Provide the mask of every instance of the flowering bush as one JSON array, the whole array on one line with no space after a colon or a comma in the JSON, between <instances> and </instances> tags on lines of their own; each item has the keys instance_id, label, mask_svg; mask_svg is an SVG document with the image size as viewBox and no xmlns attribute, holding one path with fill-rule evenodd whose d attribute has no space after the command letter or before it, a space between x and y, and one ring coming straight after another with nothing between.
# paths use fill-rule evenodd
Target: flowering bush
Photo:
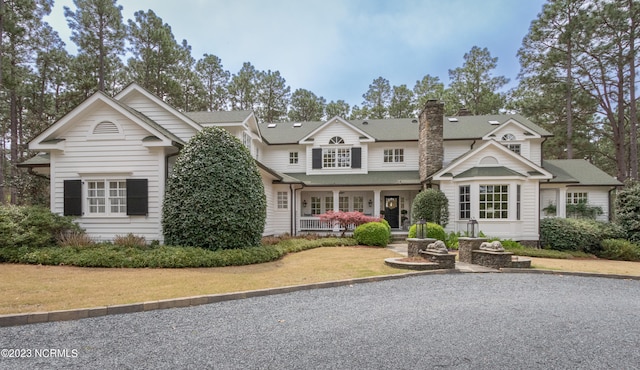
<instances>
[{"instance_id":1,"label":"flowering bush","mask_svg":"<svg viewBox=\"0 0 640 370\"><path fill-rule=\"evenodd\" d=\"M327 212L318 216L322 221L331 222L334 226L337 225L342 231L342 237L344 237L347 230L354 229L358 226L370 222L377 222L381 220L376 217L367 216L360 212L356 211L349 212L337 211L327 211Z\"/></svg>"}]
</instances>

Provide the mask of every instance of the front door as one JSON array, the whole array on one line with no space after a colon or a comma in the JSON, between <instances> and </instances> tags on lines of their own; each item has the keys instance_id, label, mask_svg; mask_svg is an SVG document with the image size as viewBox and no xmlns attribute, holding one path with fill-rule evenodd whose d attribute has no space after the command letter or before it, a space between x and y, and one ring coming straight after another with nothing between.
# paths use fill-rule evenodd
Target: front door
<instances>
[{"instance_id":1,"label":"front door","mask_svg":"<svg viewBox=\"0 0 640 370\"><path fill-rule=\"evenodd\" d=\"M399 201L399 196L385 196L384 201L385 199L385 207L384 218L389 224L391 228L399 228L399 209L398 205Z\"/></svg>"}]
</instances>

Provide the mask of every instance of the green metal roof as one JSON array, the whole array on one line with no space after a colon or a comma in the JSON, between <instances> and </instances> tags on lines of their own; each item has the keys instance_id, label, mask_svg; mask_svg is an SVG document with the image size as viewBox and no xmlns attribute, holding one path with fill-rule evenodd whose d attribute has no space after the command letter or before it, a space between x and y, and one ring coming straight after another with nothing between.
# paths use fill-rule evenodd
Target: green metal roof
<instances>
[{"instance_id":1,"label":"green metal roof","mask_svg":"<svg viewBox=\"0 0 640 370\"><path fill-rule=\"evenodd\" d=\"M542 167L553 174L554 178L548 181L551 183L573 183L577 185L594 186L621 186L623 184L612 176L601 170L587 161L582 159L573 159L569 160L544 160Z\"/></svg>"},{"instance_id":2,"label":"green metal roof","mask_svg":"<svg viewBox=\"0 0 640 370\"><path fill-rule=\"evenodd\" d=\"M551 136L552 134L518 114L510 114L506 115L494 115L447 117L443 118L443 132L444 140L478 139L486 135L500 125L511 119L515 120L527 128L530 133L535 133L544 136ZM402 119L383 119L347 120L352 126L364 132L378 141L418 141L418 135L419 123L417 118L406 118ZM296 144L303 138L326 123L325 121L313 121L311 122L293 122L259 123L261 133L266 142L270 144ZM489 121L499 122L494 125Z\"/></svg>"},{"instance_id":3,"label":"green metal roof","mask_svg":"<svg viewBox=\"0 0 640 370\"><path fill-rule=\"evenodd\" d=\"M371 171L367 174L345 174L323 175L308 175L304 173L288 173L284 175L296 180L296 182L301 182L308 186L358 186L387 185L420 185L419 171Z\"/></svg>"},{"instance_id":4,"label":"green metal roof","mask_svg":"<svg viewBox=\"0 0 640 370\"><path fill-rule=\"evenodd\" d=\"M474 167L467 170L453 177L456 178L460 178L483 177L498 177L517 176L524 177L524 175L518 172L502 166L498 166L496 167Z\"/></svg>"}]
</instances>

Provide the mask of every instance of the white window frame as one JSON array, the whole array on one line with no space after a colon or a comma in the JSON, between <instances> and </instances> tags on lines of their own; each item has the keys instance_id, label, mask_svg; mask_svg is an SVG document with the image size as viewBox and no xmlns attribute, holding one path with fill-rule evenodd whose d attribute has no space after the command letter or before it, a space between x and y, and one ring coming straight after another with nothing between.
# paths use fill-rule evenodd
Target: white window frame
<instances>
[{"instance_id":1,"label":"white window frame","mask_svg":"<svg viewBox=\"0 0 640 370\"><path fill-rule=\"evenodd\" d=\"M480 184L479 188L478 209L480 219L487 220L504 220L509 219L509 184Z\"/></svg>"},{"instance_id":2,"label":"white window frame","mask_svg":"<svg viewBox=\"0 0 640 370\"><path fill-rule=\"evenodd\" d=\"M391 149L384 149L383 154L383 162L386 163L404 163L404 149L402 148L395 148Z\"/></svg>"},{"instance_id":3,"label":"white window frame","mask_svg":"<svg viewBox=\"0 0 640 370\"><path fill-rule=\"evenodd\" d=\"M327 147L322 149L322 163L323 169L332 168L351 168L351 147Z\"/></svg>"},{"instance_id":4,"label":"white window frame","mask_svg":"<svg viewBox=\"0 0 640 370\"><path fill-rule=\"evenodd\" d=\"M578 204L583 203L588 204L588 192L567 192L566 195L566 204Z\"/></svg>"},{"instance_id":5,"label":"white window frame","mask_svg":"<svg viewBox=\"0 0 640 370\"><path fill-rule=\"evenodd\" d=\"M85 215L89 216L108 217L121 217L127 215L127 204L126 179L116 178L118 179L101 178L103 179L87 179L83 180L84 198L86 199L85 206Z\"/></svg>"},{"instance_id":6,"label":"white window frame","mask_svg":"<svg viewBox=\"0 0 640 370\"><path fill-rule=\"evenodd\" d=\"M458 205L459 211L458 216L460 220L467 220L471 218L471 185L459 185L459 200Z\"/></svg>"},{"instance_id":7,"label":"white window frame","mask_svg":"<svg viewBox=\"0 0 640 370\"><path fill-rule=\"evenodd\" d=\"M286 192L282 192L278 191L276 195L277 210L278 209L285 210L289 208L289 200L288 202L289 197L289 193L285 191Z\"/></svg>"},{"instance_id":8,"label":"white window frame","mask_svg":"<svg viewBox=\"0 0 640 370\"><path fill-rule=\"evenodd\" d=\"M295 165L299 163L299 152L289 152L289 164L291 165Z\"/></svg>"}]
</instances>

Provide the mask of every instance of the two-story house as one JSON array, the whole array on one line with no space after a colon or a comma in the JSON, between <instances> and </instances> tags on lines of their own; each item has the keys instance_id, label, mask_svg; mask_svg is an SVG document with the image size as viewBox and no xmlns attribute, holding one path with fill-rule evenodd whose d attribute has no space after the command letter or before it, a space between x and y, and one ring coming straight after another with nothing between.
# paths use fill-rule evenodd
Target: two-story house
<instances>
[{"instance_id":1,"label":"two-story house","mask_svg":"<svg viewBox=\"0 0 640 370\"><path fill-rule=\"evenodd\" d=\"M149 240L162 240L161 209L166 180L181 149L196 132L207 126L222 126L245 144L254 157L263 179L267 201L267 220L264 235L291 234L333 230L333 226L322 222L317 216L329 210L358 211L375 216L383 215L396 231L402 227L404 218L410 218L412 199L426 186L439 187L449 198L450 218L447 231L465 231L467 222L474 217L487 235L531 241L538 240L538 227L544 205L553 204L561 211L567 202L586 202L603 208L602 219L609 217L609 191L622 184L585 161L543 161L542 146L549 133L523 117L513 115L444 117L441 103L430 101L419 118L353 121L338 116L322 122L259 122L251 111L182 113L134 83L114 97L96 93L29 142L29 149L42 152L21 165L50 177L51 209L55 213L76 216L79 224L95 239L106 240L128 233L144 236Z\"/></svg>"}]
</instances>

